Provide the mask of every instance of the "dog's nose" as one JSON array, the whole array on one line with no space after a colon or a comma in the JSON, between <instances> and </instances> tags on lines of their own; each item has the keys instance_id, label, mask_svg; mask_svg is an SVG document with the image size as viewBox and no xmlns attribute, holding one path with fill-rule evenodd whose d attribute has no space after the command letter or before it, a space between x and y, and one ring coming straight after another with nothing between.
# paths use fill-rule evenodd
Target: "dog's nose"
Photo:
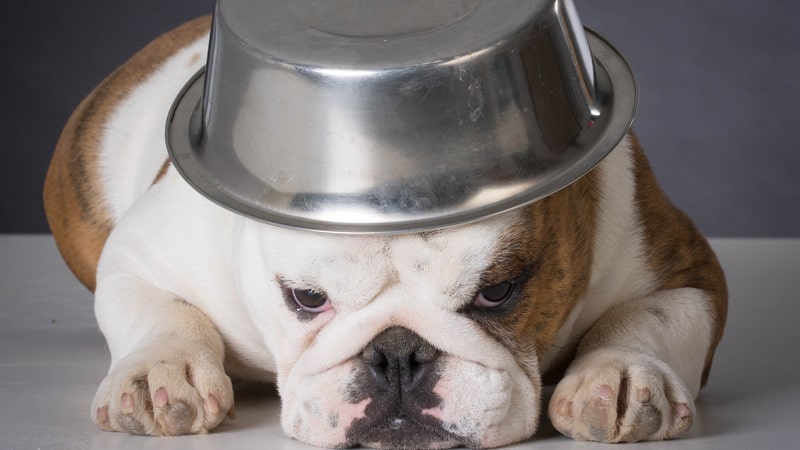
<instances>
[{"instance_id":1,"label":"dog's nose","mask_svg":"<svg viewBox=\"0 0 800 450\"><path fill-rule=\"evenodd\" d=\"M407 391L413 389L431 369L440 352L421 337L409 329L401 327L392 327L382 332L371 341L362 352L362 359L370 370L375 381L382 389L394 391Z\"/></svg>"}]
</instances>

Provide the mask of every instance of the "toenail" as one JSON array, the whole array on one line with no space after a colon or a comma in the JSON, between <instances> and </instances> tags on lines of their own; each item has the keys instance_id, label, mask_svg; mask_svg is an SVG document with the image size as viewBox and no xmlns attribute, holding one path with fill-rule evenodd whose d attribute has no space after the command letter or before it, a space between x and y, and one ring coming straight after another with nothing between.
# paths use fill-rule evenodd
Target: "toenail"
<instances>
[{"instance_id":1,"label":"toenail","mask_svg":"<svg viewBox=\"0 0 800 450\"><path fill-rule=\"evenodd\" d=\"M651 391L647 388L642 388L637 391L637 397L638 401L642 403L646 403L650 402L651 398Z\"/></svg>"},{"instance_id":2,"label":"toenail","mask_svg":"<svg viewBox=\"0 0 800 450\"><path fill-rule=\"evenodd\" d=\"M153 400L154 406L160 408L167 404L169 400L169 395L164 387L158 389L155 393Z\"/></svg>"},{"instance_id":3,"label":"toenail","mask_svg":"<svg viewBox=\"0 0 800 450\"><path fill-rule=\"evenodd\" d=\"M121 406L124 412L128 413L133 412L135 407L135 403L134 399L132 395L125 392L121 397Z\"/></svg>"},{"instance_id":4,"label":"toenail","mask_svg":"<svg viewBox=\"0 0 800 450\"><path fill-rule=\"evenodd\" d=\"M612 400L614 396L614 392L612 388L609 386L604 384L599 386L597 390L597 394L599 398L606 401L611 400Z\"/></svg>"},{"instance_id":5,"label":"toenail","mask_svg":"<svg viewBox=\"0 0 800 450\"><path fill-rule=\"evenodd\" d=\"M204 401L204 409L207 413L211 415L215 415L219 413L219 403L213 395L209 395Z\"/></svg>"},{"instance_id":6,"label":"toenail","mask_svg":"<svg viewBox=\"0 0 800 450\"><path fill-rule=\"evenodd\" d=\"M96 421L101 424L108 424L109 422L108 408L109 407L106 406L99 408L96 411Z\"/></svg>"},{"instance_id":7,"label":"toenail","mask_svg":"<svg viewBox=\"0 0 800 450\"><path fill-rule=\"evenodd\" d=\"M690 411L687 405L682 403L675 405L675 414L678 418L682 419L687 417L690 415Z\"/></svg>"},{"instance_id":8,"label":"toenail","mask_svg":"<svg viewBox=\"0 0 800 450\"><path fill-rule=\"evenodd\" d=\"M557 414L567 417L571 417L571 402L569 402L565 399L560 399L557 404L556 409Z\"/></svg>"}]
</instances>

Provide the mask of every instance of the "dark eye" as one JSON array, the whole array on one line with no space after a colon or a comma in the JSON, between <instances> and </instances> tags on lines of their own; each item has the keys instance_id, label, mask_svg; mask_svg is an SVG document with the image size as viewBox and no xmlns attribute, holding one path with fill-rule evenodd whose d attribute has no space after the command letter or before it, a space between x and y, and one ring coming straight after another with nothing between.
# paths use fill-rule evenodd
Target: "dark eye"
<instances>
[{"instance_id":1,"label":"dark eye","mask_svg":"<svg viewBox=\"0 0 800 450\"><path fill-rule=\"evenodd\" d=\"M315 313L326 311L330 309L331 305L326 295L322 293L312 290L291 289L291 294L294 301L302 310Z\"/></svg>"},{"instance_id":2,"label":"dark eye","mask_svg":"<svg viewBox=\"0 0 800 450\"><path fill-rule=\"evenodd\" d=\"M483 290L475 297L474 304L475 306L483 308L490 308L497 307L505 303L508 299L512 297L516 290L517 283L513 281L506 281L487 288Z\"/></svg>"}]
</instances>

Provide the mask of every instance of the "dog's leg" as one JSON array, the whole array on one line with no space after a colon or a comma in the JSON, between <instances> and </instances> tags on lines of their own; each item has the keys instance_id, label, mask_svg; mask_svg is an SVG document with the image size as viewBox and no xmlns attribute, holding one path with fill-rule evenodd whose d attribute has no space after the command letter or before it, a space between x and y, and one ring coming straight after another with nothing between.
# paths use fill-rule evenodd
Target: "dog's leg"
<instances>
[{"instance_id":1,"label":"dog's leg","mask_svg":"<svg viewBox=\"0 0 800 450\"><path fill-rule=\"evenodd\" d=\"M659 291L646 297L629 301L609 310L588 332L582 340L575 359L556 388L549 406L549 415L554 426L565 435L581 440L612 442L671 439L687 431L695 415L694 400L700 389L702 375L712 340L714 318L708 298L702 290L689 288Z\"/></svg>"},{"instance_id":2,"label":"dog's leg","mask_svg":"<svg viewBox=\"0 0 800 450\"><path fill-rule=\"evenodd\" d=\"M230 380L223 370L224 347L222 338L212 322L203 312L172 294L147 284L142 280L130 275L111 275L100 280L96 294L95 307L100 327L106 337L112 357L110 371L100 385L92 405L91 416L102 429L138 434L157 435L174 435L206 432L221 423L227 414L232 414L233 394Z\"/></svg>"}]
</instances>

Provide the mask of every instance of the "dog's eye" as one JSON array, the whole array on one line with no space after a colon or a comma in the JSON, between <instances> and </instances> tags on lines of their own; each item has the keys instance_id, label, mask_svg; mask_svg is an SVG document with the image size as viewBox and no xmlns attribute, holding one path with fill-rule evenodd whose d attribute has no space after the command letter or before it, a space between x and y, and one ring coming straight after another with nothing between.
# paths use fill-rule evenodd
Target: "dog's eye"
<instances>
[{"instance_id":1,"label":"dog's eye","mask_svg":"<svg viewBox=\"0 0 800 450\"><path fill-rule=\"evenodd\" d=\"M326 295L322 293L312 290L291 289L291 294L294 301L302 310L315 313L319 313L330 309L331 305Z\"/></svg>"},{"instance_id":2,"label":"dog's eye","mask_svg":"<svg viewBox=\"0 0 800 450\"><path fill-rule=\"evenodd\" d=\"M517 284L515 281L507 281L492 286L481 291L476 297L474 301L475 306L483 308L490 308L497 307L503 304L511 298L516 290Z\"/></svg>"}]
</instances>

